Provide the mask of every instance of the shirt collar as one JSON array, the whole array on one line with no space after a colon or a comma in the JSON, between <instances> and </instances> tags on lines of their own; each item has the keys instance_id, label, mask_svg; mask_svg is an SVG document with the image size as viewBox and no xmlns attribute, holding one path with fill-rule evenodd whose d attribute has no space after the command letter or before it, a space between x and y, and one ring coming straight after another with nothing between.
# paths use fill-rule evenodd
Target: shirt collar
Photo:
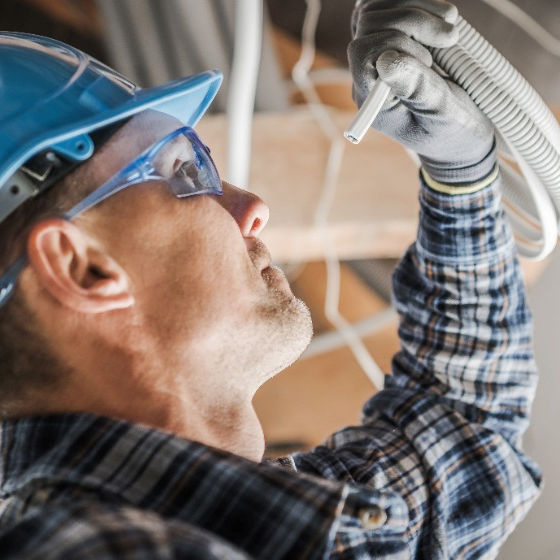
<instances>
[{"instance_id":1,"label":"shirt collar","mask_svg":"<svg viewBox=\"0 0 560 560\"><path fill-rule=\"evenodd\" d=\"M215 533L253 555L270 558L283 557L321 558L330 550L350 491L348 486L269 465L257 464L234 455L145 426L87 414L63 414L32 417L3 421L0 433L0 499L24 491L28 492L62 482L112 495L127 504L153 511L165 517L177 518Z\"/></svg>"}]
</instances>

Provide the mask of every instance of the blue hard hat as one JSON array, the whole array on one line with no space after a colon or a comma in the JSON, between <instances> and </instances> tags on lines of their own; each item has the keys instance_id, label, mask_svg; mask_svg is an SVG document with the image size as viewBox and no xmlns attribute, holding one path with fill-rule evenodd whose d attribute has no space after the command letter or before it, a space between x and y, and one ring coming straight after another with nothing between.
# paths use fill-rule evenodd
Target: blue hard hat
<instances>
[{"instance_id":1,"label":"blue hard hat","mask_svg":"<svg viewBox=\"0 0 560 560\"><path fill-rule=\"evenodd\" d=\"M201 118L217 93L222 80L222 74L217 71L210 71L150 88L140 88L110 68L73 47L49 38L22 33L0 32L0 221L35 193L27 193L10 209L1 207L6 198L1 191L10 188L10 179L27 160L39 153L49 149L75 162L86 161L93 154L93 142L89 133L120 121L149 108L169 114L191 127Z\"/></svg>"}]
</instances>

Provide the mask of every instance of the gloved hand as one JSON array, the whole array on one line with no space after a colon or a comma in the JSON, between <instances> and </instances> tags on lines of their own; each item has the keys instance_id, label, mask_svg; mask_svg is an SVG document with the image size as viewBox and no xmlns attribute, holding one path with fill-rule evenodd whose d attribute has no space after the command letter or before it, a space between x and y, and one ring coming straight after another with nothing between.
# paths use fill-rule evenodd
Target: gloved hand
<instances>
[{"instance_id":1,"label":"gloved hand","mask_svg":"<svg viewBox=\"0 0 560 560\"><path fill-rule=\"evenodd\" d=\"M347 49L353 81L354 98L360 107L378 76L391 87L393 93L374 123L374 127L417 153L425 170L437 181L448 184L467 184L477 182L491 172L496 162L496 155L493 125L480 111L462 88L431 69L433 59L426 46L440 48L452 47L458 40L458 31L453 25L458 15L457 7L439 0L357 0L352 20L354 38Z\"/></svg>"}]
</instances>

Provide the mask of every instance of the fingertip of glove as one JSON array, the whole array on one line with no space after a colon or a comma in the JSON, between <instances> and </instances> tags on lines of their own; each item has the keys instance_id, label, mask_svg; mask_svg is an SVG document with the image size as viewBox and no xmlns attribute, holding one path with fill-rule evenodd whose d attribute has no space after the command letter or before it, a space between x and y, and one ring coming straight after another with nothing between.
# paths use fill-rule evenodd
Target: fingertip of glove
<instances>
[{"instance_id":1,"label":"fingertip of glove","mask_svg":"<svg viewBox=\"0 0 560 560\"><path fill-rule=\"evenodd\" d=\"M441 22L441 27L434 32L430 39L430 46L436 48L449 48L455 46L458 42L460 38L459 30L457 26L445 20Z\"/></svg>"},{"instance_id":2,"label":"fingertip of glove","mask_svg":"<svg viewBox=\"0 0 560 560\"><path fill-rule=\"evenodd\" d=\"M377 69L379 76L386 84L390 86L393 92L397 97L404 98L408 98L414 91L424 72L429 70L419 60L412 56L404 53L389 50L385 52L378 58L377 65Z\"/></svg>"},{"instance_id":3,"label":"fingertip of glove","mask_svg":"<svg viewBox=\"0 0 560 560\"><path fill-rule=\"evenodd\" d=\"M415 60L414 58L406 54L393 50L387 50L378 57L376 64L376 68L379 74L382 79L392 80L392 78L396 78L409 64L410 60Z\"/></svg>"},{"instance_id":4,"label":"fingertip of glove","mask_svg":"<svg viewBox=\"0 0 560 560\"><path fill-rule=\"evenodd\" d=\"M448 7L447 11L444 15L444 21L451 24L455 25L456 24L459 17L459 11L458 9L454 4L448 3Z\"/></svg>"},{"instance_id":5,"label":"fingertip of glove","mask_svg":"<svg viewBox=\"0 0 560 560\"><path fill-rule=\"evenodd\" d=\"M404 54L394 50L387 50L382 53L378 58L376 64L377 67L381 66L385 70L396 62L401 58L405 56Z\"/></svg>"},{"instance_id":6,"label":"fingertip of glove","mask_svg":"<svg viewBox=\"0 0 560 560\"><path fill-rule=\"evenodd\" d=\"M386 84L390 86L394 94L398 97L407 97L410 92L410 83L416 81L416 76L418 72L415 68L416 59L403 53L389 50L385 52L378 58L376 66L379 76Z\"/></svg>"}]
</instances>

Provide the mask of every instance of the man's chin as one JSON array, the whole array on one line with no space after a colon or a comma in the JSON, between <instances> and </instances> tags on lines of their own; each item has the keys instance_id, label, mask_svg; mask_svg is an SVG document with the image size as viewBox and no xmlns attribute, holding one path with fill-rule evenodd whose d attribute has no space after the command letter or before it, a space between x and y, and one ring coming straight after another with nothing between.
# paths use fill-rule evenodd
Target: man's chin
<instances>
[{"instance_id":1,"label":"man's chin","mask_svg":"<svg viewBox=\"0 0 560 560\"><path fill-rule=\"evenodd\" d=\"M296 353L296 355L293 361L296 361L308 347L313 337L313 325L309 308L304 301L294 296L294 303L298 308L298 313L301 319L300 328L301 328L300 335L300 348Z\"/></svg>"},{"instance_id":2,"label":"man's chin","mask_svg":"<svg viewBox=\"0 0 560 560\"><path fill-rule=\"evenodd\" d=\"M302 354L308 346L313 336L313 328L310 311L305 303L294 296L289 297L284 292L280 309L276 309L275 317L268 317L275 328L269 334L268 340L262 342L267 349L269 367L263 369L264 377L263 382L269 379L294 363Z\"/></svg>"},{"instance_id":3,"label":"man's chin","mask_svg":"<svg viewBox=\"0 0 560 560\"><path fill-rule=\"evenodd\" d=\"M270 265L264 269L261 273L261 275L266 283L270 288L282 291L288 294L293 295L288 281L282 269L274 265Z\"/></svg>"}]
</instances>

